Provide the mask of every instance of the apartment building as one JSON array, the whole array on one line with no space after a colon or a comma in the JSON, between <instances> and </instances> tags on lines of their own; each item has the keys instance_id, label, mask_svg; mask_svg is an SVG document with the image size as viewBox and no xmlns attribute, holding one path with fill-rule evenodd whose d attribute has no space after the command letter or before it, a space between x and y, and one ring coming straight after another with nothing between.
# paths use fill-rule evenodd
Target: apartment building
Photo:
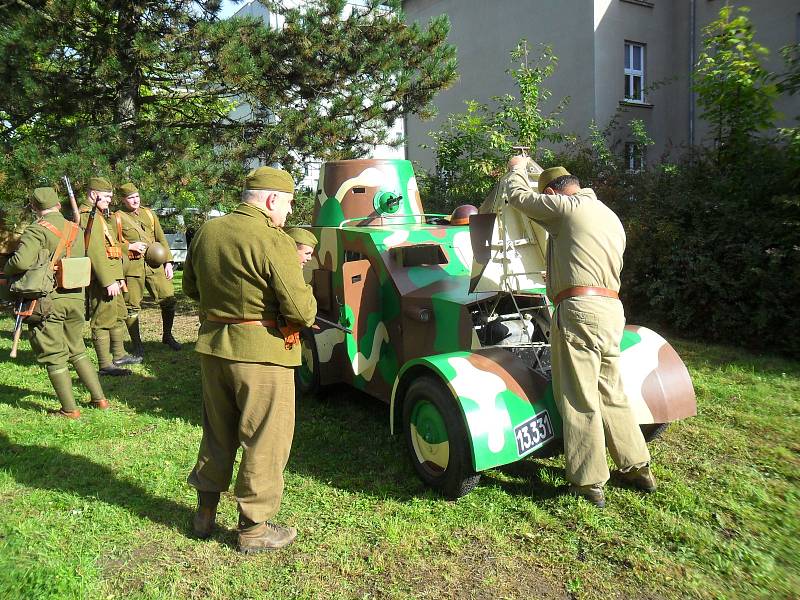
<instances>
[{"instance_id":1,"label":"apartment building","mask_svg":"<svg viewBox=\"0 0 800 600\"><path fill-rule=\"evenodd\" d=\"M778 50L783 46L800 41L800 3L796 0L433 0L404 0L403 5L408 20L423 24L436 15L447 14L452 25L449 41L457 47L460 79L452 88L439 94L435 101L439 113L435 120L425 122L408 115L405 126L407 157L427 168L433 167L432 154L419 146L430 141L429 132L437 129L450 113L464 112L466 99L489 103L492 96L517 92L513 79L505 72L510 66L510 52L520 39L526 39L533 56L539 43L550 45L559 60L556 72L545 83L554 95L544 110L552 109L561 98L571 98L563 116L563 132L587 136L592 119L603 128L617 114L623 125L616 133L616 150L625 151L631 168L637 168L642 157L633 144L625 121L641 118L655 142L644 159L652 161L689 143L702 143L709 133L701 119L689 84L692 67L702 47L702 28L715 19L723 4L751 7L750 18L756 30L756 40L770 50L767 69L780 72L784 66ZM800 113L800 97L781 96L775 107L784 115L777 126L789 126Z\"/></svg>"}]
</instances>

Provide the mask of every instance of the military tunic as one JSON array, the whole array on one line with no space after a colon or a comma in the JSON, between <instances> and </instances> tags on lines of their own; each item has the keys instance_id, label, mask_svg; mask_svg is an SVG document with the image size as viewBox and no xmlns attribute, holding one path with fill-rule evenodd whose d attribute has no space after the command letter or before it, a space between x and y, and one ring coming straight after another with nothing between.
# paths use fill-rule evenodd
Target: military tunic
<instances>
[{"instance_id":1,"label":"military tunic","mask_svg":"<svg viewBox=\"0 0 800 600\"><path fill-rule=\"evenodd\" d=\"M93 401L103 400L104 396L94 367L87 356L83 338L84 316L84 288L66 289L58 288L45 298L51 304L49 312L43 321L29 327L31 344L38 362L46 366L57 393L65 410L73 410L75 406L72 400L71 381L59 389L56 376L66 373L69 380L67 362L71 362L91 394ZM24 232L17 249L5 265L5 272L10 275L26 271L36 264L41 249L45 249L52 258L60 241L59 237L39 222L30 225ZM63 233L66 221L59 212L51 212L41 218ZM70 250L70 257L85 257L83 243L79 232Z\"/></svg>"},{"instance_id":2,"label":"military tunic","mask_svg":"<svg viewBox=\"0 0 800 600\"><path fill-rule=\"evenodd\" d=\"M172 281L166 278L163 264L155 269L146 264L143 255L129 251L129 244L135 242L143 242L148 245L154 242L160 243L167 251L167 262L172 262L173 258L169 250L169 245L157 216L147 207L139 207L135 212L126 207L114 213L112 221L123 250L124 262L124 272L128 289L124 296L129 317L139 314L145 287L161 306L170 306L176 303Z\"/></svg>"},{"instance_id":3,"label":"military tunic","mask_svg":"<svg viewBox=\"0 0 800 600\"><path fill-rule=\"evenodd\" d=\"M240 204L234 212L205 223L193 238L184 268L183 289L187 295L199 301L201 314L206 316L201 325L195 350L200 353L203 394L203 436L196 465L189 477L189 483L202 492L220 492L228 490L237 449L240 445L243 450L235 491L241 514L254 522L267 521L278 512L283 490L283 473L290 451L294 426L294 383L292 367L300 364L299 346L287 350L282 334L275 328L259 321L273 322L280 317L297 326L311 326L316 314L316 304L310 288L303 280L293 240L273 224L266 212L252 205ZM250 322L246 323L226 323L219 320Z\"/></svg>"},{"instance_id":4,"label":"military tunic","mask_svg":"<svg viewBox=\"0 0 800 600\"><path fill-rule=\"evenodd\" d=\"M123 251L114 231L99 209L95 214L86 251L92 262L92 282L89 288L91 316L90 325L101 368L109 366L112 359L110 338L112 334L118 338L124 334L124 322L127 312L122 294L113 297L108 295L106 288L117 281L124 281L122 258ZM81 226L86 229L92 207L89 200L85 200L80 208ZM121 338L115 346L113 360L125 355Z\"/></svg>"},{"instance_id":5,"label":"military tunic","mask_svg":"<svg viewBox=\"0 0 800 600\"><path fill-rule=\"evenodd\" d=\"M625 323L624 309L620 301L612 298L592 296L578 296L564 300L556 307L551 332L554 395L563 419L567 479L574 485L604 484L610 478L605 453L606 443L615 463L621 468L642 465L650 460L649 452L623 389L619 370L620 344ZM582 189L572 196L539 194L531 187L523 167L512 169L506 180L509 203L545 228L549 235L547 247L547 294L552 299L565 289L578 286L601 287L618 292L626 242L624 230L617 216L599 200L591 189Z\"/></svg>"}]
</instances>

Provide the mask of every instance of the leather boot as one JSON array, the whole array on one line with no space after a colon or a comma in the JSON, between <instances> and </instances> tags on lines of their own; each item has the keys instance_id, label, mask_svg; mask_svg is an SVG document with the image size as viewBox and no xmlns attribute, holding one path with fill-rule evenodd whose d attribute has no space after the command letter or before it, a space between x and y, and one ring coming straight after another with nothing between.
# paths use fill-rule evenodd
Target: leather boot
<instances>
[{"instance_id":1,"label":"leather boot","mask_svg":"<svg viewBox=\"0 0 800 600\"><path fill-rule=\"evenodd\" d=\"M175 306L174 305L162 306L161 310L162 318L162 343L166 344L173 350L178 351L182 349L182 345L173 337L172 332L175 314Z\"/></svg>"},{"instance_id":2,"label":"leather boot","mask_svg":"<svg viewBox=\"0 0 800 600\"><path fill-rule=\"evenodd\" d=\"M71 375L66 365L48 365L47 370L49 378L57 397L61 404L60 416L66 416L71 418L75 418L79 415L73 394Z\"/></svg>"},{"instance_id":3,"label":"leather boot","mask_svg":"<svg viewBox=\"0 0 800 600\"><path fill-rule=\"evenodd\" d=\"M586 485L580 486L571 484L569 487L570 494L583 498L598 508L605 508L605 500L603 486L599 484Z\"/></svg>"},{"instance_id":4,"label":"leather boot","mask_svg":"<svg viewBox=\"0 0 800 600\"><path fill-rule=\"evenodd\" d=\"M637 489L646 493L651 493L657 489L657 485L654 477L649 467L649 462L643 465L635 466L619 470L614 473L616 479L622 484Z\"/></svg>"},{"instance_id":5,"label":"leather boot","mask_svg":"<svg viewBox=\"0 0 800 600\"><path fill-rule=\"evenodd\" d=\"M287 546L295 540L297 533L293 527L285 527L269 522L255 523L240 514L239 525L239 551L245 554L257 553L279 549Z\"/></svg>"},{"instance_id":6,"label":"leather boot","mask_svg":"<svg viewBox=\"0 0 800 600\"><path fill-rule=\"evenodd\" d=\"M126 323L133 347L131 354L135 356L142 357L144 353L144 349L140 334L139 320L138 316L133 316L126 319Z\"/></svg>"},{"instance_id":7,"label":"leather boot","mask_svg":"<svg viewBox=\"0 0 800 600\"><path fill-rule=\"evenodd\" d=\"M79 378L90 394L92 402L98 402L105 399L105 395L99 380L97 371L87 355L82 353L71 359L72 364Z\"/></svg>"},{"instance_id":8,"label":"leather boot","mask_svg":"<svg viewBox=\"0 0 800 600\"><path fill-rule=\"evenodd\" d=\"M198 505L196 513L193 519L193 531L195 536L201 539L206 539L210 537L216 524L215 521L218 502L221 494L214 492L202 492L198 491Z\"/></svg>"}]
</instances>

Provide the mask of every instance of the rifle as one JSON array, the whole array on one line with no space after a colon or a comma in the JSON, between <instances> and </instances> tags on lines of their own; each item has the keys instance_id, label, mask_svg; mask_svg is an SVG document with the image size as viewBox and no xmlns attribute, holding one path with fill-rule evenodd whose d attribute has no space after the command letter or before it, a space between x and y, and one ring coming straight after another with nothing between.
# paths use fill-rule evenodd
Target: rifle
<instances>
[{"instance_id":1,"label":"rifle","mask_svg":"<svg viewBox=\"0 0 800 600\"><path fill-rule=\"evenodd\" d=\"M73 216L73 220L76 224L80 224L80 215L79 211L73 190L69 179L67 175L63 175L62 178L65 184L68 194L71 208Z\"/></svg>"},{"instance_id":2,"label":"rifle","mask_svg":"<svg viewBox=\"0 0 800 600\"><path fill-rule=\"evenodd\" d=\"M12 347L10 354L10 358L16 358L21 332L23 320L26 316L31 316L36 305L37 300L35 299L30 300L20 299L18 307L14 312L16 316ZM27 310L22 310L26 302L30 303Z\"/></svg>"},{"instance_id":3,"label":"rifle","mask_svg":"<svg viewBox=\"0 0 800 600\"><path fill-rule=\"evenodd\" d=\"M87 224L84 233L84 247L88 254L89 243L94 220L96 215L97 207L97 202L98 198L95 197L92 207L87 220Z\"/></svg>"}]
</instances>

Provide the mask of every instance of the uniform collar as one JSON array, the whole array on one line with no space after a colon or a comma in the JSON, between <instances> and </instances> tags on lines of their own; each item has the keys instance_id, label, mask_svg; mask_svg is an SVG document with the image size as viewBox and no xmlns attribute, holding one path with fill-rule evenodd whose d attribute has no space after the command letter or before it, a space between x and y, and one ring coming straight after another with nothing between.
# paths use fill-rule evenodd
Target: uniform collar
<instances>
[{"instance_id":1,"label":"uniform collar","mask_svg":"<svg viewBox=\"0 0 800 600\"><path fill-rule=\"evenodd\" d=\"M264 218L269 227L278 228L273 222L268 213L264 210L251 204L244 203L240 203L233 212L236 213L242 214L256 218Z\"/></svg>"}]
</instances>

